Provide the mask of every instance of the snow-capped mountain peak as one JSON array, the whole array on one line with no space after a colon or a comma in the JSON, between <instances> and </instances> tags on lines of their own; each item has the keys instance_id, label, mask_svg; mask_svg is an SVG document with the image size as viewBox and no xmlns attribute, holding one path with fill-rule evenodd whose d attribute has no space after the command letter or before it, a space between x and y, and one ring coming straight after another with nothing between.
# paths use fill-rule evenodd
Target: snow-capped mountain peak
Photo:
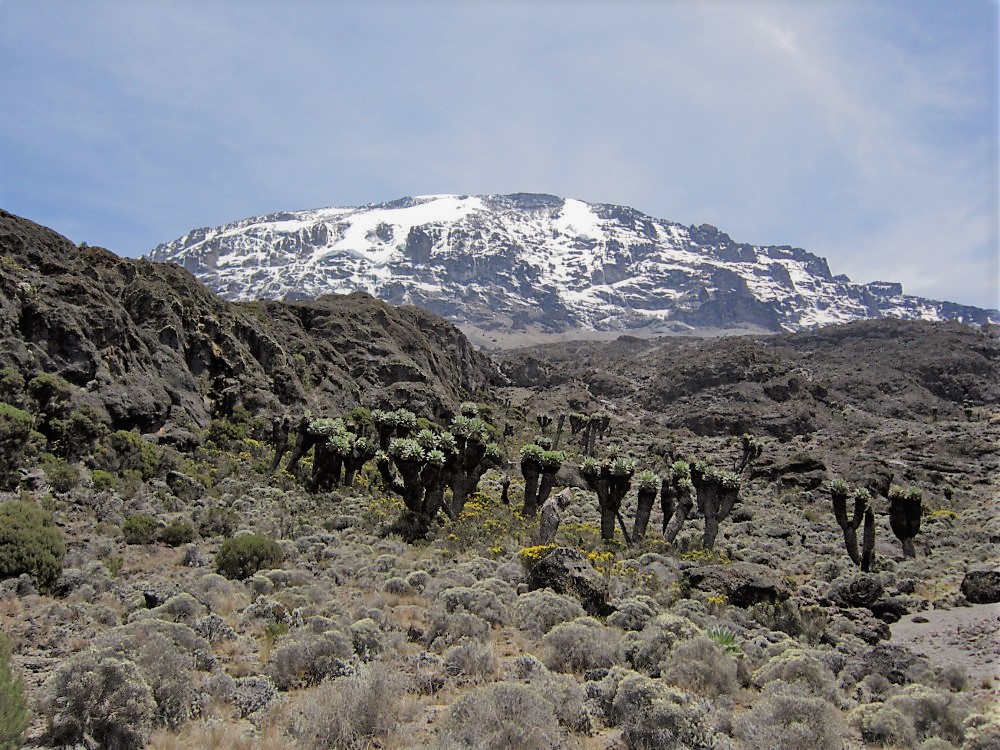
<instances>
[{"instance_id":1,"label":"snow-capped mountain peak","mask_svg":"<svg viewBox=\"0 0 1000 750\"><path fill-rule=\"evenodd\" d=\"M900 285L892 282L853 283L844 276L833 276L825 260L797 247L739 244L712 225L689 226L651 217L627 207L524 193L507 195L423 195L355 208L331 208L271 214L195 231L151 251L150 260L180 263L223 297L238 300L258 298L297 299L362 290L396 304L417 304L479 331L530 329L555 333L578 330L646 330L662 332L745 327L794 331L863 318L954 319L972 323L998 322L1000 313L904 295Z\"/></svg>"}]
</instances>

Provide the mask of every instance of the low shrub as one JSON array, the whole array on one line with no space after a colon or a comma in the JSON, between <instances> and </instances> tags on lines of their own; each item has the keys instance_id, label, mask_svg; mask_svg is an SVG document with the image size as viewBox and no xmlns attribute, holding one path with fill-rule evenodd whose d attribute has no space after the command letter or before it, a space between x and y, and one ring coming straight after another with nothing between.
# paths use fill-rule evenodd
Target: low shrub
<instances>
[{"instance_id":1,"label":"low shrub","mask_svg":"<svg viewBox=\"0 0 1000 750\"><path fill-rule=\"evenodd\" d=\"M43 456L42 467L48 483L54 492L62 494L69 492L79 484L80 478L79 468L63 459L47 454Z\"/></svg>"},{"instance_id":2,"label":"low shrub","mask_svg":"<svg viewBox=\"0 0 1000 750\"><path fill-rule=\"evenodd\" d=\"M651 597L641 595L613 602L616 611L607 617L607 624L629 631L641 631L656 615L659 608L656 602Z\"/></svg>"},{"instance_id":3,"label":"low shrub","mask_svg":"<svg viewBox=\"0 0 1000 750\"><path fill-rule=\"evenodd\" d=\"M133 662L151 691L155 706L154 723L175 727L192 717L197 695L193 679L196 669L207 670L213 660L210 644L187 625L151 617L114 628L100 635L94 642L95 646ZM173 598L163 606L181 614L191 606L192 598L185 594Z\"/></svg>"},{"instance_id":4,"label":"low shrub","mask_svg":"<svg viewBox=\"0 0 1000 750\"><path fill-rule=\"evenodd\" d=\"M29 723L23 680L15 671L11 663L11 651L10 644L5 635L0 631L0 750L12 750L21 746L21 738Z\"/></svg>"},{"instance_id":5,"label":"low shrub","mask_svg":"<svg viewBox=\"0 0 1000 750\"><path fill-rule=\"evenodd\" d=\"M284 555L280 547L274 540L255 534L248 534L224 540L215 558L217 572L228 578L243 580L262 569L274 568L284 560Z\"/></svg>"},{"instance_id":6,"label":"low shrub","mask_svg":"<svg viewBox=\"0 0 1000 750\"><path fill-rule=\"evenodd\" d=\"M116 478L114 474L108 471L98 469L94 469L91 473L91 484L93 489L99 492L113 489L116 485Z\"/></svg>"},{"instance_id":7,"label":"low shrub","mask_svg":"<svg viewBox=\"0 0 1000 750\"><path fill-rule=\"evenodd\" d=\"M45 683L42 711L48 721L49 741L55 745L88 744L118 750L141 750L148 741L156 713L156 704L152 691L135 663L120 656L112 649L88 649L73 656L62 663Z\"/></svg>"},{"instance_id":8,"label":"low shrub","mask_svg":"<svg viewBox=\"0 0 1000 750\"><path fill-rule=\"evenodd\" d=\"M354 651L362 661L370 661L380 654L385 650L385 635L377 623L370 618L363 618L350 625L350 635Z\"/></svg>"},{"instance_id":9,"label":"low shrub","mask_svg":"<svg viewBox=\"0 0 1000 750\"><path fill-rule=\"evenodd\" d=\"M25 573L31 576L40 589L51 590L62 571L65 549L62 534L55 525L51 515L35 505L22 501L11 501L0 505L0 579L15 577Z\"/></svg>"},{"instance_id":10,"label":"low shrub","mask_svg":"<svg viewBox=\"0 0 1000 750\"><path fill-rule=\"evenodd\" d=\"M403 695L408 688L407 680L400 672L382 664L374 663L362 667L357 673L341 677L325 682L300 703L298 712L290 727L291 734L306 748L313 750L324 750L328 748L356 748L379 747L379 739L387 736L399 721Z\"/></svg>"},{"instance_id":11,"label":"low shrub","mask_svg":"<svg viewBox=\"0 0 1000 750\"><path fill-rule=\"evenodd\" d=\"M194 527L188 522L176 519L169 522L159 533L158 537L161 542L172 547L177 547L191 542L194 538Z\"/></svg>"},{"instance_id":12,"label":"low shrub","mask_svg":"<svg viewBox=\"0 0 1000 750\"><path fill-rule=\"evenodd\" d=\"M620 681L612 704L611 715L614 721L622 727L622 740L626 750L643 750L655 748L683 748L708 750L717 746L713 739L713 732L707 721L708 702L695 700L690 694L665 685L661 681L637 674L631 674Z\"/></svg>"},{"instance_id":13,"label":"low shrub","mask_svg":"<svg viewBox=\"0 0 1000 750\"><path fill-rule=\"evenodd\" d=\"M895 708L880 702L859 706L851 712L850 722L860 733L865 742L885 746L889 745L904 748L912 748L916 746L916 736L912 721Z\"/></svg>"},{"instance_id":14,"label":"low shrub","mask_svg":"<svg viewBox=\"0 0 1000 750\"><path fill-rule=\"evenodd\" d=\"M809 748L813 750L842 750L845 730L840 712L828 701L821 698L789 692L787 687L783 690L768 691L756 701L751 709L733 718L734 735L742 741L747 750L773 750L777 748Z\"/></svg>"},{"instance_id":15,"label":"low shrub","mask_svg":"<svg viewBox=\"0 0 1000 750\"><path fill-rule=\"evenodd\" d=\"M620 646L617 633L591 617L583 617L554 626L542 639L545 651L543 660L547 667L556 671L581 673L591 669L610 667L618 661Z\"/></svg>"},{"instance_id":16,"label":"low shrub","mask_svg":"<svg viewBox=\"0 0 1000 750\"><path fill-rule=\"evenodd\" d=\"M466 640L446 650L443 656L443 663L445 671L448 675L455 677L462 676L476 680L488 677L495 672L497 664L493 649L491 644L472 640Z\"/></svg>"},{"instance_id":17,"label":"low shrub","mask_svg":"<svg viewBox=\"0 0 1000 750\"><path fill-rule=\"evenodd\" d=\"M834 675L826 665L818 658L806 650L792 647L772 658L752 675L756 687L763 688L771 683L776 687L783 684L796 692L819 697L829 701L835 701L837 692Z\"/></svg>"},{"instance_id":18,"label":"low shrub","mask_svg":"<svg viewBox=\"0 0 1000 750\"><path fill-rule=\"evenodd\" d=\"M953 743L960 743L964 738L964 720L970 711L963 697L944 690L939 690L918 684L906 685L903 690L887 699L885 705L896 710L912 720L915 734L918 741L922 741L932 737L938 737Z\"/></svg>"},{"instance_id":19,"label":"low shrub","mask_svg":"<svg viewBox=\"0 0 1000 750\"><path fill-rule=\"evenodd\" d=\"M94 458L96 468L119 474L130 471L138 473L142 480L147 481L156 475L161 466L161 456L158 447L143 439L137 432L118 430L103 437L98 445Z\"/></svg>"},{"instance_id":20,"label":"low shrub","mask_svg":"<svg viewBox=\"0 0 1000 750\"><path fill-rule=\"evenodd\" d=\"M127 544L153 544L158 540L159 522L155 516L149 514L139 513L128 515L122 525L122 533Z\"/></svg>"},{"instance_id":21,"label":"low shrub","mask_svg":"<svg viewBox=\"0 0 1000 750\"><path fill-rule=\"evenodd\" d=\"M508 616L507 611L497 595L491 591L482 589L467 587L453 587L442 592L439 597L446 611L450 613L465 611L479 617L492 625L501 625L505 623Z\"/></svg>"},{"instance_id":22,"label":"low shrub","mask_svg":"<svg viewBox=\"0 0 1000 750\"><path fill-rule=\"evenodd\" d=\"M198 529L201 536L206 538L216 536L230 536L235 531L238 521L238 514L233 509L216 506L208 506L198 521Z\"/></svg>"},{"instance_id":23,"label":"low shrub","mask_svg":"<svg viewBox=\"0 0 1000 750\"><path fill-rule=\"evenodd\" d=\"M489 641L491 630L490 624L478 616L465 612L448 613L438 607L434 607L429 611L428 624L424 633L424 640L427 646L440 654L445 648L466 640L473 640L481 642Z\"/></svg>"},{"instance_id":24,"label":"low shrub","mask_svg":"<svg viewBox=\"0 0 1000 750\"><path fill-rule=\"evenodd\" d=\"M720 695L733 693L738 687L737 674L738 669L736 659L727 653L716 643L707 637L701 636L694 639L682 642L673 649L661 675L664 681L705 697L715 697Z\"/></svg>"},{"instance_id":25,"label":"low shrub","mask_svg":"<svg viewBox=\"0 0 1000 750\"><path fill-rule=\"evenodd\" d=\"M522 684L503 682L483 686L465 694L453 704L441 729L442 747L466 748L480 750L506 750L513 747L522 750L546 750L562 746L562 733L552 705L536 688Z\"/></svg>"},{"instance_id":26,"label":"low shrub","mask_svg":"<svg viewBox=\"0 0 1000 750\"><path fill-rule=\"evenodd\" d=\"M668 658L675 644L698 636L702 632L698 626L686 617L670 613L664 613L655 617L640 631L631 631L625 634L622 645L625 657L635 670L650 675L657 675Z\"/></svg>"},{"instance_id":27,"label":"low shrub","mask_svg":"<svg viewBox=\"0 0 1000 750\"><path fill-rule=\"evenodd\" d=\"M519 628L541 636L548 632L557 625L586 615L579 600L559 594L547 588L542 588L519 595L513 606L513 618L515 625Z\"/></svg>"},{"instance_id":28,"label":"low shrub","mask_svg":"<svg viewBox=\"0 0 1000 750\"><path fill-rule=\"evenodd\" d=\"M300 632L282 637L276 647L272 649L268 666L268 673L280 691L315 685L328 678L342 676L352 671L353 646L351 640L344 634L336 630L328 630L322 633Z\"/></svg>"},{"instance_id":29,"label":"low shrub","mask_svg":"<svg viewBox=\"0 0 1000 750\"><path fill-rule=\"evenodd\" d=\"M266 675L248 675L243 677L236 678L233 683L233 703L240 717L245 718L264 710L274 701L278 698L278 692L274 684Z\"/></svg>"}]
</instances>

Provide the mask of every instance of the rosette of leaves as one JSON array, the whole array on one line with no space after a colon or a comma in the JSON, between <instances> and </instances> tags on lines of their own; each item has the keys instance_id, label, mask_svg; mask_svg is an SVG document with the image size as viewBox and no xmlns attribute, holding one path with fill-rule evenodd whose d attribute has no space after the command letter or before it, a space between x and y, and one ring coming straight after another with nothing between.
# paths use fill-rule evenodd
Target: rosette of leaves
<instances>
[{"instance_id":1,"label":"rosette of leaves","mask_svg":"<svg viewBox=\"0 0 1000 750\"><path fill-rule=\"evenodd\" d=\"M539 446L546 450L551 450L552 448L553 442L551 438L545 435L539 434L534 437L534 443Z\"/></svg>"},{"instance_id":2,"label":"rosette of leaves","mask_svg":"<svg viewBox=\"0 0 1000 750\"><path fill-rule=\"evenodd\" d=\"M435 449L438 445L438 435L431 430L426 428L419 430L415 438L415 439L424 450L428 450Z\"/></svg>"},{"instance_id":3,"label":"rosette of leaves","mask_svg":"<svg viewBox=\"0 0 1000 750\"><path fill-rule=\"evenodd\" d=\"M344 433L346 430L342 418L311 418L308 424L308 428L311 433L317 436L328 437L338 434Z\"/></svg>"},{"instance_id":4,"label":"rosette of leaves","mask_svg":"<svg viewBox=\"0 0 1000 750\"><path fill-rule=\"evenodd\" d=\"M679 485L687 484L691 485L691 471L689 463L680 459L671 464L670 470L671 476L671 481Z\"/></svg>"},{"instance_id":5,"label":"rosette of leaves","mask_svg":"<svg viewBox=\"0 0 1000 750\"><path fill-rule=\"evenodd\" d=\"M354 448L355 438L353 434L345 432L341 432L330 435L327 442L331 450L337 455L341 457L345 457L349 455Z\"/></svg>"},{"instance_id":6,"label":"rosette of leaves","mask_svg":"<svg viewBox=\"0 0 1000 750\"><path fill-rule=\"evenodd\" d=\"M870 572L874 559L875 526L874 511L871 504L872 494L868 489L863 487L855 490L852 494L856 510L859 506L864 508L863 520L862 547L860 554L860 567L863 572Z\"/></svg>"},{"instance_id":7,"label":"rosette of leaves","mask_svg":"<svg viewBox=\"0 0 1000 750\"><path fill-rule=\"evenodd\" d=\"M349 487L353 486L355 476L367 461L374 457L377 451L377 447L373 441L364 436L355 436L351 433L347 433L351 438L351 450L343 457L344 484Z\"/></svg>"},{"instance_id":8,"label":"rosette of leaves","mask_svg":"<svg viewBox=\"0 0 1000 750\"><path fill-rule=\"evenodd\" d=\"M717 480L724 489L733 489L738 490L741 486L742 483L740 477L734 473L722 470L718 472Z\"/></svg>"},{"instance_id":9,"label":"rosette of leaves","mask_svg":"<svg viewBox=\"0 0 1000 750\"><path fill-rule=\"evenodd\" d=\"M393 411L386 411L377 409L372 412L372 419L378 433L380 448L386 450L392 437L402 438L408 435L416 427L417 421L416 415L412 412L404 409L400 409Z\"/></svg>"},{"instance_id":10,"label":"rosette of leaves","mask_svg":"<svg viewBox=\"0 0 1000 750\"><path fill-rule=\"evenodd\" d=\"M499 448L488 443L489 436L493 428L486 421L474 416L459 415L453 419L448 431L440 435L439 447L449 458L445 473L445 483L451 490L451 503L444 508L451 518L457 519L461 513L468 497L477 489L481 477L488 469L498 466L500 462Z\"/></svg>"},{"instance_id":11,"label":"rosette of leaves","mask_svg":"<svg viewBox=\"0 0 1000 750\"><path fill-rule=\"evenodd\" d=\"M742 454L735 470L737 474L749 467L762 455L764 446L762 441L761 441L750 433L745 433L741 438Z\"/></svg>"},{"instance_id":12,"label":"rosette of leaves","mask_svg":"<svg viewBox=\"0 0 1000 750\"><path fill-rule=\"evenodd\" d=\"M467 417L474 417L478 416L480 408L476 402L466 401L460 405L459 411L460 415Z\"/></svg>"},{"instance_id":13,"label":"rosette of leaves","mask_svg":"<svg viewBox=\"0 0 1000 750\"><path fill-rule=\"evenodd\" d=\"M310 431L320 435L315 444L313 463L312 490L326 490L340 483L342 471L346 469L344 481L348 485L352 484L354 475L360 466L354 455L356 437L354 433L348 431L343 419L313 419L309 426Z\"/></svg>"},{"instance_id":14,"label":"rosette of leaves","mask_svg":"<svg viewBox=\"0 0 1000 750\"><path fill-rule=\"evenodd\" d=\"M842 479L838 478L831 481L828 486L828 489L833 497L838 497L844 499L846 499L850 493L850 488L847 482Z\"/></svg>"},{"instance_id":15,"label":"rosette of leaves","mask_svg":"<svg viewBox=\"0 0 1000 750\"><path fill-rule=\"evenodd\" d=\"M546 450L541 454L540 461L541 467L543 472L557 472L561 466L565 459L565 453L561 451L551 450Z\"/></svg>"},{"instance_id":16,"label":"rosette of leaves","mask_svg":"<svg viewBox=\"0 0 1000 750\"><path fill-rule=\"evenodd\" d=\"M588 487L596 493L601 515L601 537L606 541L613 540L616 520L620 521L620 507L631 485L631 480L635 470L635 461L627 456L618 455L617 450L601 463L590 457L585 458L579 468ZM623 531L627 542L631 542L621 520Z\"/></svg>"},{"instance_id":17,"label":"rosette of leaves","mask_svg":"<svg viewBox=\"0 0 1000 750\"><path fill-rule=\"evenodd\" d=\"M446 459L446 455L440 450L435 448L426 452L425 459L427 464L442 467L445 465Z\"/></svg>"},{"instance_id":18,"label":"rosette of leaves","mask_svg":"<svg viewBox=\"0 0 1000 750\"><path fill-rule=\"evenodd\" d=\"M541 458L544 453L544 449L540 446L534 443L530 443L523 446L520 451L520 458L522 465L526 464L541 466Z\"/></svg>"},{"instance_id":19,"label":"rosette of leaves","mask_svg":"<svg viewBox=\"0 0 1000 750\"><path fill-rule=\"evenodd\" d=\"M648 470L643 470L635 475L634 480L638 491L642 492L647 491L655 492L659 490L661 482L661 477L655 472Z\"/></svg>"},{"instance_id":20,"label":"rosette of leaves","mask_svg":"<svg viewBox=\"0 0 1000 750\"><path fill-rule=\"evenodd\" d=\"M636 465L635 460L631 458L623 456L616 456L611 458L607 466L607 470L610 475L614 477L630 477L634 474Z\"/></svg>"},{"instance_id":21,"label":"rosette of leaves","mask_svg":"<svg viewBox=\"0 0 1000 750\"><path fill-rule=\"evenodd\" d=\"M449 428L452 433L457 437L470 438L474 438L484 442L489 431L489 427L483 420L476 417L471 417L463 415L459 415L454 418Z\"/></svg>"},{"instance_id":22,"label":"rosette of leaves","mask_svg":"<svg viewBox=\"0 0 1000 750\"><path fill-rule=\"evenodd\" d=\"M417 417L413 412L405 409L399 409L391 413L392 415L392 423L398 432L404 434L414 429L417 423Z\"/></svg>"},{"instance_id":23,"label":"rosette of leaves","mask_svg":"<svg viewBox=\"0 0 1000 750\"><path fill-rule=\"evenodd\" d=\"M388 455L391 457L400 461L417 463L424 460L425 454L424 450L418 441L410 438L393 438L389 444Z\"/></svg>"}]
</instances>

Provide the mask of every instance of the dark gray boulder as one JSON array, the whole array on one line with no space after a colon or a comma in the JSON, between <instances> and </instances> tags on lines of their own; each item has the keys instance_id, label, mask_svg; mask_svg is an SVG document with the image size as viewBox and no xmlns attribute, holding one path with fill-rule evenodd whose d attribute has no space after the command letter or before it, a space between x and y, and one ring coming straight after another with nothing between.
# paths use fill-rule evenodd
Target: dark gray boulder
<instances>
[{"instance_id":1,"label":"dark gray boulder","mask_svg":"<svg viewBox=\"0 0 1000 750\"><path fill-rule=\"evenodd\" d=\"M961 592L969 602L975 604L1000 602L1000 566L987 564L975 567L967 571L961 584Z\"/></svg>"},{"instance_id":2,"label":"dark gray boulder","mask_svg":"<svg viewBox=\"0 0 1000 750\"><path fill-rule=\"evenodd\" d=\"M583 553L572 548L558 547L534 565L529 573L528 586L530 590L549 588L559 593L573 596L579 599L585 610L591 615L606 616L614 610L607 603L608 585L606 580L592 565Z\"/></svg>"},{"instance_id":3,"label":"dark gray boulder","mask_svg":"<svg viewBox=\"0 0 1000 750\"><path fill-rule=\"evenodd\" d=\"M731 604L741 607L747 607L761 602L772 603L788 599L791 593L790 587L780 575L770 568L759 564L746 562L699 566L684 571L684 577L690 586L707 592L722 592Z\"/></svg>"}]
</instances>

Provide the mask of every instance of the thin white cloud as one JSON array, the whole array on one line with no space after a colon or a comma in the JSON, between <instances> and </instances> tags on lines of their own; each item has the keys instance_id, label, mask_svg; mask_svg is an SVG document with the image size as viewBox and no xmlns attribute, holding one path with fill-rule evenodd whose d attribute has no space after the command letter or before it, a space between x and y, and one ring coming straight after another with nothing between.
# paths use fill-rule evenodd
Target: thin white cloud
<instances>
[{"instance_id":1,"label":"thin white cloud","mask_svg":"<svg viewBox=\"0 0 1000 750\"><path fill-rule=\"evenodd\" d=\"M33 216L69 217L115 249L138 252L191 228L267 211L384 200L412 193L542 191L585 199L629 204L660 217L690 223L712 222L741 241L800 245L829 259L832 269L864 281L878 277L902 281L910 291L980 305L996 305L996 12L979 0L952 7L918 2L773 2L311 3L92 3L82 8L43 1L5 5L5 29L0 29L0 66L15 73L0 80L0 96L16 105L0 112L0 165L19 170L18 180L0 178L0 203Z\"/></svg>"}]
</instances>

